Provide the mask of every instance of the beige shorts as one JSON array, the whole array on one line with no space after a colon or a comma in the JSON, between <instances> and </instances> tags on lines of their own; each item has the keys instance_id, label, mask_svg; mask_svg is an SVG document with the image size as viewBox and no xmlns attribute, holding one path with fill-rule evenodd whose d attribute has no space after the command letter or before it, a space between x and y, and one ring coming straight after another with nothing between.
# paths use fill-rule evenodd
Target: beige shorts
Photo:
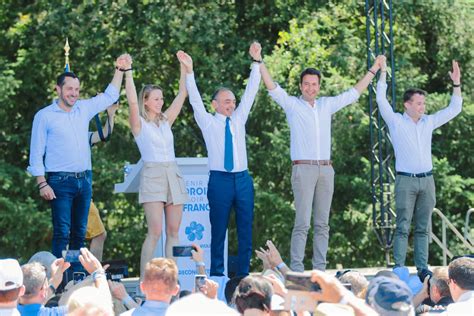
<instances>
[{"instance_id":1,"label":"beige shorts","mask_svg":"<svg viewBox=\"0 0 474 316\"><path fill-rule=\"evenodd\" d=\"M189 199L184 180L180 172L176 162L145 162L141 172L139 195L139 203L154 202L164 202L166 205L171 204L177 205L184 204Z\"/></svg>"},{"instance_id":2,"label":"beige shorts","mask_svg":"<svg viewBox=\"0 0 474 316\"><path fill-rule=\"evenodd\" d=\"M93 202L91 200L90 206L87 225L86 238L88 240L92 239L105 232L105 228L102 221L101 220L100 216L99 211Z\"/></svg>"}]
</instances>

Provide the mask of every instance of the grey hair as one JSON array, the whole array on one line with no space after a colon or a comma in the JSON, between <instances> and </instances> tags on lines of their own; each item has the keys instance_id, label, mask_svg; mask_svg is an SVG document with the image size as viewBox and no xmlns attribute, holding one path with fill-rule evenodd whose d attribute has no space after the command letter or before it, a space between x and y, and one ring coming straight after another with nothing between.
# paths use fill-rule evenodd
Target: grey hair
<instances>
[{"instance_id":1,"label":"grey hair","mask_svg":"<svg viewBox=\"0 0 474 316\"><path fill-rule=\"evenodd\" d=\"M37 262L32 262L34 263L29 263L22 266L23 278L23 283L25 287L25 296L34 296L40 291L47 279L46 274L46 270L44 266Z\"/></svg>"}]
</instances>

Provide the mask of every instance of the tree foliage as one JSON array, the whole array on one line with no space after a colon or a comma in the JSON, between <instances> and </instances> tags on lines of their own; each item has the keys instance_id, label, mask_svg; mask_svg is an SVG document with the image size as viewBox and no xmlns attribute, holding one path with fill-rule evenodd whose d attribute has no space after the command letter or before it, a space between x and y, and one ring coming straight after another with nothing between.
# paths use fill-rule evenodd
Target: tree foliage
<instances>
[{"instance_id":1,"label":"tree foliage","mask_svg":"<svg viewBox=\"0 0 474 316\"><path fill-rule=\"evenodd\" d=\"M49 249L51 236L50 212L47 204L39 199L32 177L27 174L30 131L34 114L54 98L54 80L64 67L63 47L66 36L71 46L71 67L81 78L82 97L90 96L103 89L112 77L113 61L122 51L133 55L136 84L158 83L164 90L167 105L178 91L178 65L174 53L181 48L193 55L197 81L206 104L217 86L228 86L240 97L249 71L248 45L255 39L262 43L266 62L275 79L291 94L298 94L298 74L305 66L320 68L324 76L321 95L334 95L352 86L366 70L365 21L363 4L351 1L292 1L271 0L257 1L103 1L11 1L0 4L0 41L0 149L3 153L0 163L0 256L14 256L24 260L39 249ZM434 1L406 1L394 3L397 86L397 98L410 86L418 86L430 92L428 103L429 113L449 103L450 83L447 76L451 58L459 59L462 65L464 105L462 115L434 132L433 149L437 188L438 207L461 227L464 213L474 202L472 188L474 173L472 152L473 118L474 107L472 103L473 41L470 32L474 23L472 7L466 2ZM370 173L367 98L364 94L357 103L337 113L333 118L332 152L336 173L336 182L330 222L331 232L328 261L330 268L339 263L348 266L382 265L384 258L371 227ZM275 241L285 258L289 259L289 240L293 224L294 208L290 182L289 129L283 112L261 89L247 124L249 168L254 177L256 190L254 247L262 246L267 238ZM122 167L126 161L134 162L139 159L138 151L128 127L126 103L122 96L124 103L119 110L111 142L93 149L94 199L102 213L108 231L105 258L127 258L135 271L138 266L141 242L146 232L142 209L138 205L136 195L113 194L113 183L122 182ZM201 133L194 120L190 106L186 104L174 128L176 156L205 156L206 152ZM235 228L230 229L230 252L236 252ZM432 263L440 263L440 252L432 246ZM312 242L308 237L306 265L310 266ZM258 262L252 260L252 267L257 268Z\"/></svg>"}]
</instances>

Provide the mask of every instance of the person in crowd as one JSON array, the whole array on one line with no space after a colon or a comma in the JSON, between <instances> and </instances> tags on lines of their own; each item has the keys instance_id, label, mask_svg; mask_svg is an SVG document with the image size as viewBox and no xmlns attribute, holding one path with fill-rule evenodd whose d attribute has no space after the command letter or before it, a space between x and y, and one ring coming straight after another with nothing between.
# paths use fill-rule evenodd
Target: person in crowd
<instances>
[{"instance_id":1,"label":"person in crowd","mask_svg":"<svg viewBox=\"0 0 474 316\"><path fill-rule=\"evenodd\" d=\"M366 291L369 283L366 277L361 273L357 271L353 270L347 270L337 273L336 276L341 283L346 284L350 284L352 293L357 297L361 298L365 298Z\"/></svg>"},{"instance_id":2,"label":"person in crowd","mask_svg":"<svg viewBox=\"0 0 474 316\"><path fill-rule=\"evenodd\" d=\"M290 249L291 261L290 266L292 271L303 272L305 268L303 262L305 253L307 237L311 222L312 215L314 226L312 268L325 271L329 236L329 220L330 210L334 188L334 171L331 159L331 127L332 115L343 108L356 102L360 96L366 89L380 67L381 56L378 56L374 64L360 80L350 89L335 97L319 97L322 75L320 71L313 68L306 68L300 75L300 86L301 96L297 97L288 95L286 91L274 82L260 55L256 58L259 63L263 81L272 98L285 112L290 129L290 146L292 165L292 175L291 179L296 211Z\"/></svg>"},{"instance_id":3,"label":"person in crowd","mask_svg":"<svg viewBox=\"0 0 474 316\"><path fill-rule=\"evenodd\" d=\"M448 269L449 279L448 283L450 292L453 299L454 303L447 305L447 315L474 315L474 258L465 257L461 257L454 260L449 264Z\"/></svg>"},{"instance_id":4,"label":"person in crowd","mask_svg":"<svg viewBox=\"0 0 474 316\"><path fill-rule=\"evenodd\" d=\"M29 263L22 266L23 280L25 291L24 295L20 297L18 309L22 316L51 315L67 315L67 306L55 307L44 307L45 304L51 296L55 294L56 290L62 282L63 274L70 266L70 262L65 262L63 258L55 260L50 266L51 275L48 279L47 268L38 262Z\"/></svg>"},{"instance_id":5,"label":"person in crowd","mask_svg":"<svg viewBox=\"0 0 474 316\"><path fill-rule=\"evenodd\" d=\"M113 306L111 293L107 282L105 270L98 259L86 248L81 248L80 250L81 254L79 260L82 266L91 276L93 286L87 285L81 286L84 281L78 284L78 288L74 288L74 287L63 294L67 307L69 313L75 312L75 310L88 307L98 308L103 311L106 315L113 315Z\"/></svg>"},{"instance_id":6,"label":"person in crowd","mask_svg":"<svg viewBox=\"0 0 474 316\"><path fill-rule=\"evenodd\" d=\"M194 293L183 298L171 304L166 313L166 316L182 316L186 315L201 316L217 315L222 316L230 316L239 315L239 313L233 309L229 307L223 302L219 300L215 299L211 299L202 293Z\"/></svg>"},{"instance_id":7,"label":"person in crowd","mask_svg":"<svg viewBox=\"0 0 474 316\"><path fill-rule=\"evenodd\" d=\"M89 99L79 99L80 93L80 81L77 75L71 72L66 72L58 76L55 87L58 97L53 103L37 112L34 118L31 139L29 165L28 170L36 179L40 196L51 203L53 228L52 253L58 258L62 257L62 252L69 244L69 249L76 250L83 247L92 192L91 154L88 139L88 129L90 119L99 112L104 110L118 99L124 70L123 65L125 55L121 55L115 62L116 69L111 83L103 93Z\"/></svg>"},{"instance_id":8,"label":"person in crowd","mask_svg":"<svg viewBox=\"0 0 474 316\"><path fill-rule=\"evenodd\" d=\"M381 315L388 315L413 316L415 315L413 303L413 295L407 284L397 278L398 279L382 276L380 277L376 277L370 281L367 291L366 300L368 305L372 307L375 311Z\"/></svg>"},{"instance_id":9,"label":"person in crowd","mask_svg":"<svg viewBox=\"0 0 474 316\"><path fill-rule=\"evenodd\" d=\"M317 301L338 304L346 305L352 308L356 316L367 316L378 315L371 307L362 300L354 296L352 292L345 288L343 284L339 282L336 277L329 275L322 271L318 270L313 270L311 273L311 281L318 284L322 290L318 292L311 292L313 299Z\"/></svg>"},{"instance_id":10,"label":"person in crowd","mask_svg":"<svg viewBox=\"0 0 474 316\"><path fill-rule=\"evenodd\" d=\"M19 316L20 314L17 308L19 298L24 294L25 290L23 283L23 276L21 268L17 260L13 259L0 259L0 316Z\"/></svg>"},{"instance_id":11,"label":"person in crowd","mask_svg":"<svg viewBox=\"0 0 474 316\"><path fill-rule=\"evenodd\" d=\"M258 63L253 62L248 84L237 108L235 94L228 88L218 88L213 95L211 103L216 112L214 115L207 112L198 90L193 71L193 62L191 56L182 51L177 53L179 59L186 69L186 84L195 119L203 134L208 154L208 163L210 171L207 194L210 210L209 214L211 226L211 259L210 276L224 276L224 243L229 221L231 209L235 208L238 243L238 268L237 275L243 276L248 275L251 255L252 255L252 232L254 201L254 190L253 181L248 170L245 126L259 87L261 76L259 70ZM250 47L249 52L253 59L259 55L259 47L254 43Z\"/></svg>"},{"instance_id":12,"label":"person in crowd","mask_svg":"<svg viewBox=\"0 0 474 316\"><path fill-rule=\"evenodd\" d=\"M234 299L235 305L240 314L245 316L248 315L270 315L273 292L272 284L262 276L248 276L241 280L234 295Z\"/></svg>"},{"instance_id":13,"label":"person in crowd","mask_svg":"<svg viewBox=\"0 0 474 316\"><path fill-rule=\"evenodd\" d=\"M448 267L440 267L433 270L433 276L426 276L424 281L423 286L420 292L416 294L413 300L416 307L416 312L428 312L433 309L434 306L436 310L443 309L448 305L454 302L451 296L448 283L449 281ZM432 301L432 306L423 304L427 300Z\"/></svg>"},{"instance_id":14,"label":"person in crowd","mask_svg":"<svg viewBox=\"0 0 474 316\"><path fill-rule=\"evenodd\" d=\"M86 234L85 238L90 241L89 249L99 261L102 261L105 240L107 236L105 227L100 217L100 214L94 202L91 199L87 224ZM119 105L118 99L116 102L107 108L107 118L104 127L100 127L105 133L101 136L100 131L89 132L89 143L91 147L100 142L108 140L113 130L115 114Z\"/></svg>"},{"instance_id":15,"label":"person in crowd","mask_svg":"<svg viewBox=\"0 0 474 316\"><path fill-rule=\"evenodd\" d=\"M131 315L135 316L146 315L165 315L166 311L170 304L172 297L178 294L180 288L178 284L178 269L175 263L172 259L164 258L154 258L147 263L145 267L144 276L140 284L141 291L145 294L146 299L142 306L130 310L120 315L125 316Z\"/></svg>"},{"instance_id":16,"label":"person in crowd","mask_svg":"<svg viewBox=\"0 0 474 316\"><path fill-rule=\"evenodd\" d=\"M449 106L431 115L425 114L426 107L425 102L426 92L422 90L411 88L405 91L403 98L404 114L395 112L386 97L386 62L384 57L382 64L382 69L377 86L377 102L381 115L388 127L396 157L395 168L397 172L395 184L396 222L393 245L393 254L396 267L405 265L409 234L412 218L414 222L414 261L422 282L428 272L428 230L432 212L436 202L431 147L433 131L448 122L459 114L462 109L461 84L461 73L457 61L452 61L452 70L450 74L453 87L453 92Z\"/></svg>"},{"instance_id":17,"label":"person in crowd","mask_svg":"<svg viewBox=\"0 0 474 316\"><path fill-rule=\"evenodd\" d=\"M173 136L171 128L181 110L187 95L185 83L185 73L184 68L181 64L181 71L178 94L166 111L163 111L164 102L163 91L158 85L148 84L143 87L138 98L134 83L132 70L126 72L125 83L127 98L129 105L129 121L132 133L139 149L144 165L141 173L139 191L139 203L143 204L148 230L147 235L142 247L140 262L141 272L141 278L143 278L145 264L151 260L157 243L161 236L163 213L165 218L166 226L166 233L165 254L167 258L172 258L172 248L179 243L179 229L181 222L183 210L183 204L189 200L184 180L176 162ZM131 57L127 56L127 67L131 69L132 62Z\"/></svg>"}]
</instances>

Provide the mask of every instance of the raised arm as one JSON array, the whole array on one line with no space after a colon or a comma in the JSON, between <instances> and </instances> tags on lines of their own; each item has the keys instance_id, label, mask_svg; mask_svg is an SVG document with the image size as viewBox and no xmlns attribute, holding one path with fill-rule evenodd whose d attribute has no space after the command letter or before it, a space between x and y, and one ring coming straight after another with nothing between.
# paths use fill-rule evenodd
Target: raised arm
<instances>
[{"instance_id":1,"label":"raised arm","mask_svg":"<svg viewBox=\"0 0 474 316\"><path fill-rule=\"evenodd\" d=\"M107 119L104 126L102 128L104 132L104 137L106 137L112 133L114 125L114 119L117 108L118 110L119 102L113 104L107 108ZM97 132L96 130L92 135L90 139L90 144L91 146L101 141L98 130Z\"/></svg>"},{"instance_id":2,"label":"raised arm","mask_svg":"<svg viewBox=\"0 0 474 316\"><path fill-rule=\"evenodd\" d=\"M452 71L449 72L449 74L453 83L453 92L449 106L433 114L434 122L434 128L440 127L442 125L446 123L458 115L462 110L461 80L461 74L459 66L457 62L454 59L452 62Z\"/></svg>"},{"instance_id":3,"label":"raised arm","mask_svg":"<svg viewBox=\"0 0 474 316\"><path fill-rule=\"evenodd\" d=\"M261 79L261 75L259 66L259 62L254 62L251 67L251 71L246 87L245 91L241 98L239 105L234 113L244 121L246 121L252 106L255 100L256 95L258 91ZM255 42L251 44L249 49L249 53L253 58L253 54L261 59L260 53L261 49L260 44Z\"/></svg>"},{"instance_id":4,"label":"raised arm","mask_svg":"<svg viewBox=\"0 0 474 316\"><path fill-rule=\"evenodd\" d=\"M172 125L175 120L180 112L187 96L186 81L186 69L184 65L180 62L180 71L179 90L178 94L173 101L169 108L165 111L165 115L167 116L169 124Z\"/></svg>"},{"instance_id":5,"label":"raised arm","mask_svg":"<svg viewBox=\"0 0 474 316\"><path fill-rule=\"evenodd\" d=\"M361 94L365 91L372 80L373 79L380 68L382 59L385 60L385 56L382 55L378 55L374 63L367 73L355 84L354 88Z\"/></svg>"},{"instance_id":6,"label":"raised arm","mask_svg":"<svg viewBox=\"0 0 474 316\"><path fill-rule=\"evenodd\" d=\"M379 60L381 73L380 74L379 80L377 84L376 95L376 100L381 114L383 118L388 125L392 124L397 114L394 112L392 107L388 101L386 95L387 88L386 79L386 72L387 74L386 65L386 60L385 56L381 56L384 57Z\"/></svg>"},{"instance_id":7,"label":"raised arm","mask_svg":"<svg viewBox=\"0 0 474 316\"><path fill-rule=\"evenodd\" d=\"M198 125L202 129L207 129L210 123L210 119L211 115L206 110L196 84L194 76L193 67L193 61L190 55L189 55L183 51L178 51L177 56L180 62L184 66L186 73L186 85L187 91L189 95L189 101L194 111L194 116Z\"/></svg>"},{"instance_id":8,"label":"raised arm","mask_svg":"<svg viewBox=\"0 0 474 316\"><path fill-rule=\"evenodd\" d=\"M111 86L112 84L119 92L121 87L124 72L131 71L131 63L128 63L128 57L131 57L127 54L122 54L117 58L115 67L116 67L113 78L111 82Z\"/></svg>"},{"instance_id":9,"label":"raised arm","mask_svg":"<svg viewBox=\"0 0 474 316\"><path fill-rule=\"evenodd\" d=\"M262 49L260 43L256 42L253 42L249 50L249 53L254 61L260 64L260 71L262 79L265 85L268 90L273 90L276 88L276 84L274 83L272 78L265 64L261 55L261 51Z\"/></svg>"},{"instance_id":10,"label":"raised arm","mask_svg":"<svg viewBox=\"0 0 474 316\"><path fill-rule=\"evenodd\" d=\"M129 106L129 121L133 136L138 136L140 132L141 128L141 124L139 111L138 100L137 94L133 78L133 70L131 70L126 72L125 81L126 94ZM131 68L132 62L132 58L128 55L124 62L127 69Z\"/></svg>"}]
</instances>

